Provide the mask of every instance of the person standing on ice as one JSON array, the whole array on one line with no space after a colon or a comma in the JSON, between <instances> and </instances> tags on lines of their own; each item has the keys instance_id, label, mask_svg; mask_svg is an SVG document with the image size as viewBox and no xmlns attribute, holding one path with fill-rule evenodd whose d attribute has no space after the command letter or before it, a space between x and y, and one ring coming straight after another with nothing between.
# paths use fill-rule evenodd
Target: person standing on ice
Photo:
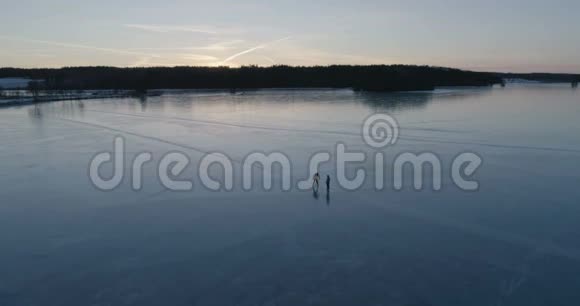
<instances>
[{"instance_id":1,"label":"person standing on ice","mask_svg":"<svg viewBox=\"0 0 580 306\"><path fill-rule=\"evenodd\" d=\"M331 180L329 175L327 175L326 178L326 183L327 193L329 192L330 188L330 182Z\"/></svg>"},{"instance_id":2,"label":"person standing on ice","mask_svg":"<svg viewBox=\"0 0 580 306\"><path fill-rule=\"evenodd\" d=\"M314 189L318 190L319 186L319 184L320 176L318 172L314 175L313 180L313 189L315 185L317 187Z\"/></svg>"}]
</instances>

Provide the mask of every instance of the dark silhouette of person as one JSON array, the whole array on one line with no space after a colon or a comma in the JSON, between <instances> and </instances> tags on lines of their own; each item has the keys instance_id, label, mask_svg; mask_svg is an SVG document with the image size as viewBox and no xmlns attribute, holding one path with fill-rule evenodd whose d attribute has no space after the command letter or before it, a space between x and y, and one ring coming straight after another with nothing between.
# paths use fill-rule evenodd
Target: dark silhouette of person
<instances>
[{"instance_id":1,"label":"dark silhouette of person","mask_svg":"<svg viewBox=\"0 0 580 306\"><path fill-rule=\"evenodd\" d=\"M313 180L313 189L315 185L316 186L316 190L318 190L319 186L319 184L320 176L318 172L314 175Z\"/></svg>"},{"instance_id":2,"label":"dark silhouette of person","mask_svg":"<svg viewBox=\"0 0 580 306\"><path fill-rule=\"evenodd\" d=\"M330 188L330 182L331 180L329 175L327 175L326 178L326 183L327 193L329 192Z\"/></svg>"}]
</instances>

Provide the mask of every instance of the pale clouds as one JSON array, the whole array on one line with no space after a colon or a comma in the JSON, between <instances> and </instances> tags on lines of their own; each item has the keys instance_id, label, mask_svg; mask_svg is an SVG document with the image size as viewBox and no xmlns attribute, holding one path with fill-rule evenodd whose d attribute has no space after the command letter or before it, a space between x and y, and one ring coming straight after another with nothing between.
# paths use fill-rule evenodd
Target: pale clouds
<instances>
[{"instance_id":1,"label":"pale clouds","mask_svg":"<svg viewBox=\"0 0 580 306\"><path fill-rule=\"evenodd\" d=\"M124 24L125 27L145 31L157 33L183 32L186 33L198 33L211 35L224 34L231 34L239 32L239 29L224 28L220 28L212 26L202 25L170 25L148 24Z\"/></svg>"},{"instance_id":2,"label":"pale clouds","mask_svg":"<svg viewBox=\"0 0 580 306\"><path fill-rule=\"evenodd\" d=\"M98 61L94 54L91 58L91 64L98 65L118 65L124 61L126 66L136 67L159 66L215 66L226 65L230 66L253 65L259 65L266 66L279 64L294 65L360 64L367 64L400 63L402 59L375 58L350 54L342 54L339 50L331 52L322 50L310 44L311 40L302 40L300 36L282 38L263 43L253 45L241 39L234 39L218 41L213 38L209 39L214 41L205 45L184 47L173 47L169 46L134 48L124 49L103 47L74 43L33 39L5 36L0 36L0 39L15 41L28 44L36 44L47 45L61 48L80 49L117 56L117 58L111 58L111 63ZM67 59L62 57L53 57L51 61L57 63ZM100 61L106 57L98 57Z\"/></svg>"},{"instance_id":3,"label":"pale clouds","mask_svg":"<svg viewBox=\"0 0 580 306\"><path fill-rule=\"evenodd\" d=\"M185 54L181 56L183 57L181 58L188 60L205 62L210 61L216 61L220 59L214 56L198 54Z\"/></svg>"},{"instance_id":4,"label":"pale clouds","mask_svg":"<svg viewBox=\"0 0 580 306\"><path fill-rule=\"evenodd\" d=\"M233 49L238 45L244 42L244 40L239 39L235 40L226 41L211 43L206 45L200 46L192 46L170 47L151 47L131 48L128 50L145 51L186 51L191 50L191 51L195 50L214 51L225 51Z\"/></svg>"},{"instance_id":5,"label":"pale clouds","mask_svg":"<svg viewBox=\"0 0 580 306\"><path fill-rule=\"evenodd\" d=\"M210 45L199 47L193 47L194 50L198 50L217 51L224 51L229 50L235 48L235 45L237 45L244 42L244 40L238 39L237 40L227 41L209 44Z\"/></svg>"},{"instance_id":6,"label":"pale clouds","mask_svg":"<svg viewBox=\"0 0 580 306\"><path fill-rule=\"evenodd\" d=\"M7 40L28 43L49 45L54 46L66 48L85 49L100 52L111 53L116 54L123 55L144 56L157 57L157 55L133 51L124 49L108 48L94 46L81 44L53 41L42 40L22 38L18 37L4 36L0 36L0 40Z\"/></svg>"}]
</instances>

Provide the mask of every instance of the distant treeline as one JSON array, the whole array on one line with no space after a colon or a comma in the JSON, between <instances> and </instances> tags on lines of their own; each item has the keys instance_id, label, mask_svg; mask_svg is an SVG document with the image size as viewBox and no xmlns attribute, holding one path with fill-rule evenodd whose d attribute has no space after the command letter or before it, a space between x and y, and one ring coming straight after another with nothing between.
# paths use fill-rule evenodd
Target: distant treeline
<instances>
[{"instance_id":1,"label":"distant treeline","mask_svg":"<svg viewBox=\"0 0 580 306\"><path fill-rule=\"evenodd\" d=\"M505 79L520 79L532 81L559 83L576 83L580 81L580 74L569 74L547 73L530 73L526 74L510 73L500 73L499 76Z\"/></svg>"},{"instance_id":2,"label":"distant treeline","mask_svg":"<svg viewBox=\"0 0 580 306\"><path fill-rule=\"evenodd\" d=\"M439 86L486 86L503 83L502 77L495 73L474 72L448 68L421 66L393 65L350 66L346 65L336 65L332 66L297 67L289 66L277 66L267 67L247 66L238 68L222 67L161 67L139 68L91 67L71 67L56 69L32 69L0 68L0 77L20 77L41 80L43 89L50 90L117 89L143 90L154 89L231 89L284 88L352 88L356 90L389 91L431 90Z\"/></svg>"}]
</instances>

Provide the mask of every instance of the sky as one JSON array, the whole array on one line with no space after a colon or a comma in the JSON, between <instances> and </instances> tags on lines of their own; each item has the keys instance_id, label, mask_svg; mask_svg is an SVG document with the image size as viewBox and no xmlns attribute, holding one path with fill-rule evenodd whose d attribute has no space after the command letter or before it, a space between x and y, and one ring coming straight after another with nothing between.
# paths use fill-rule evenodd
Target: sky
<instances>
[{"instance_id":1,"label":"sky","mask_svg":"<svg viewBox=\"0 0 580 306\"><path fill-rule=\"evenodd\" d=\"M462 0L415 1L403 0L364 1L294 0L271 1L253 0L246 1L110 0L89 1L49 0L0 0L0 67L49 67L101 65L127 67L156 66L220 66L260 65L399 64L412 64L442 66L481 71L544 72L580 73L580 0L537 1L533 0L480 1Z\"/></svg>"}]
</instances>

